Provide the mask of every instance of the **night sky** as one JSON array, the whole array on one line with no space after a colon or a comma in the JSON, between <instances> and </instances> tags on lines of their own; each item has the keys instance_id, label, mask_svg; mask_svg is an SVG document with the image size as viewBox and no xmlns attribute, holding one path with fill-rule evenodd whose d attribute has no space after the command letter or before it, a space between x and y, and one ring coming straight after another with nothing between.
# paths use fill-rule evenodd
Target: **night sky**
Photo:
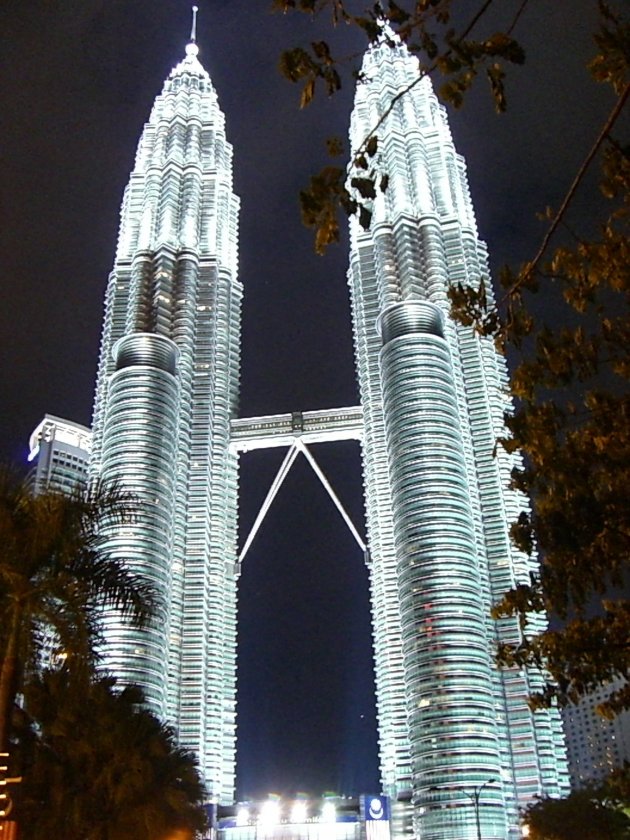
<instances>
[{"instance_id":1,"label":"night sky","mask_svg":"<svg viewBox=\"0 0 630 840\"><path fill-rule=\"evenodd\" d=\"M169 70L183 57L190 26L190 3L181 0L6 0L0 6L0 93L2 124L0 147L0 235L1 459L23 465L30 433L46 412L90 425L105 284L114 256L120 202L144 122ZM245 287L241 416L357 404L346 280L347 242L322 257L313 254L312 234L300 225L297 192L325 162L324 139L331 134L346 136L353 87L348 78L340 95L298 111L298 91L275 70L281 49L331 34L302 15L270 16L268 0L198 0L200 59L216 85L234 152L235 191L241 198L240 275ZM298 459L245 562L239 606L238 793L242 796L329 790L352 793L377 790L376 732L366 569L360 551L305 461ZM611 100L583 68L591 48L595 0L533 0L516 33L527 51L527 65L509 72L507 116L496 117L483 83L451 122L457 148L466 157L481 236L488 242L494 267L531 257L544 229L534 214L559 200L594 139ZM362 533L364 528L358 444L344 443L315 447L315 455ZM240 526L244 539L285 452L271 449L242 457ZM342 55L361 52L361 37L345 27L332 37ZM580 197L571 216L576 225L590 204ZM517 0L502 0L502 11L517 8Z\"/></svg>"}]
</instances>

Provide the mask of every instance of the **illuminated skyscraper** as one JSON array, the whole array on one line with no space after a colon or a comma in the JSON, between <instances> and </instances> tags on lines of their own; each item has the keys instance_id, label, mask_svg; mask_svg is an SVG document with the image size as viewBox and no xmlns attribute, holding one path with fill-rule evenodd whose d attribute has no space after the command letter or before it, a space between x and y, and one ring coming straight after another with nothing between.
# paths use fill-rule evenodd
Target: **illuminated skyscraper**
<instances>
[{"instance_id":1,"label":"illuminated skyscraper","mask_svg":"<svg viewBox=\"0 0 630 840\"><path fill-rule=\"evenodd\" d=\"M184 60L172 70L143 130L130 180L124 194L117 251L106 294L105 315L94 411L92 475L119 480L143 502L136 525L111 532L110 546L153 582L162 600L156 622L142 633L131 629L114 616L107 616L106 664L122 679L142 685L151 709L176 724L182 744L196 752L212 800L232 801L235 751L236 537L236 457L228 450L229 422L235 411L239 376L241 285L237 277L237 221L239 202L232 189L232 149L226 138L224 121L211 80L199 61L193 32Z\"/></svg>"},{"instance_id":2,"label":"illuminated skyscraper","mask_svg":"<svg viewBox=\"0 0 630 840\"><path fill-rule=\"evenodd\" d=\"M418 83L418 63L403 47L380 43L368 50L357 89L349 134L355 151L390 105L393 96L416 80L415 86L399 100L378 130L377 166L390 177L387 191L376 198L369 232L352 219L349 279L352 299L357 368L364 414L364 455L382 782L386 793L399 802L398 817L413 816L415 836L428 840L477 837L477 816L483 838L519 837L517 807L539 792L558 796L566 789L566 768L559 716L555 710L531 715L527 695L541 686L535 677L516 670L498 671L492 662L495 643L519 640L517 620L491 621L490 608L513 583L527 582L537 563L511 546L508 530L526 501L507 486L518 457L495 449L496 439L504 433L503 414L508 408L506 366L489 339L480 338L450 319L447 289L456 282L476 285L488 272L486 248L478 237L463 159L455 151L445 113L426 78ZM530 630L541 628L541 617L532 617Z\"/></svg>"},{"instance_id":3,"label":"illuminated skyscraper","mask_svg":"<svg viewBox=\"0 0 630 840\"><path fill-rule=\"evenodd\" d=\"M94 415L92 475L119 480L144 502L136 524L110 531L108 545L153 581L162 599L158 620L140 632L107 615L107 664L123 679L141 684L152 709L175 724L182 744L197 753L212 802L229 803L233 797L235 741L236 591L239 563L236 552L237 454L258 447L290 447L262 510L263 515L298 453L304 454L334 497L307 447L312 441L363 439L381 770L384 793L391 797L394 838L413 831L422 840L477 838L477 819L484 839L505 840L519 836L517 807L538 793L559 794L567 787L560 719L554 711L532 714L525 701L540 682L519 671L498 672L492 661L495 642L520 639L516 620L491 621L489 608L514 582L527 581L536 563L510 546L508 527L525 505L507 485L517 456L493 452L507 406L505 365L490 343L450 320L446 289L457 280L476 284L487 272L487 251L478 237L462 159L455 151L444 112L425 80L400 99L379 130L378 165L390 176L387 192L376 199L370 232L351 222L350 279L361 407L258 418L235 418L239 371L241 286L237 278L237 200L232 189L232 153L211 79L198 61L194 35L183 60L170 74L146 124L123 201L118 249L108 285ZM367 53L352 115L351 138L355 149L389 106L392 97L418 76L417 62L403 48L380 44ZM361 548L364 543L339 505ZM540 617L532 617L531 629L542 627Z\"/></svg>"}]
</instances>

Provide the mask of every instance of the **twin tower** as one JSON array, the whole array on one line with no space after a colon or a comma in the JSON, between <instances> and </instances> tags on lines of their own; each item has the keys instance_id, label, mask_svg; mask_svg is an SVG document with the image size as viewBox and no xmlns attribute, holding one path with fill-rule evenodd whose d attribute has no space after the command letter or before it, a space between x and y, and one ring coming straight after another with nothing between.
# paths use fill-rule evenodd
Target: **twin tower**
<instances>
[{"instance_id":1,"label":"twin tower","mask_svg":"<svg viewBox=\"0 0 630 840\"><path fill-rule=\"evenodd\" d=\"M445 113L426 78L398 101L379 133L380 166L389 176L388 190L376 199L369 232L351 218L349 279L361 406L306 414L299 424L287 417L237 419L242 285L237 276L238 199L232 187L232 151L215 91L193 41L169 76L145 126L123 200L117 252L107 288L93 427L92 477L118 480L143 501L137 523L108 531L108 546L154 583L160 597L159 616L149 628L138 631L107 615L107 665L123 679L142 685L151 708L176 726L182 745L196 752L212 802L230 803L234 795L236 721L236 606L240 564L237 552L238 461L240 452L257 445L285 445L308 454L308 439L359 437L363 453L382 791L390 797L393 835L433 840L518 838L518 808L538 794L560 795L567 786L560 718L555 711L530 712L526 699L543 678L517 670L497 670L492 659L496 643L520 640L516 619L491 620L490 608L514 583L527 582L536 564L511 545L507 530L526 502L507 485L517 457L495 449L508 405L506 366L490 342L450 319L447 290L452 282L475 284L488 273L486 249L478 238L463 158L455 152ZM350 138L356 149L400 89L418 76L418 64L403 47L379 43L366 53L351 120ZM530 629L540 629L540 620L532 616Z\"/></svg>"}]
</instances>

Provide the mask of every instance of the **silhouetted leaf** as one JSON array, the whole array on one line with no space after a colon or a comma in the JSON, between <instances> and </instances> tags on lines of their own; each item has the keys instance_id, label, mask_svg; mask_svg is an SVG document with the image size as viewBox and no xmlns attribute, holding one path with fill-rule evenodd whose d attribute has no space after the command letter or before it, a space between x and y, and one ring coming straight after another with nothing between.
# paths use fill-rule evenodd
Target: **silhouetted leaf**
<instances>
[{"instance_id":1,"label":"silhouetted leaf","mask_svg":"<svg viewBox=\"0 0 630 840\"><path fill-rule=\"evenodd\" d=\"M342 139L338 137L329 137L326 141L327 150L329 155L332 157L338 157L344 154L344 144Z\"/></svg>"},{"instance_id":2,"label":"silhouetted leaf","mask_svg":"<svg viewBox=\"0 0 630 840\"><path fill-rule=\"evenodd\" d=\"M374 182L371 178L363 177L353 177L350 182L352 187L358 191L362 198L367 199L374 199L376 196Z\"/></svg>"}]
</instances>

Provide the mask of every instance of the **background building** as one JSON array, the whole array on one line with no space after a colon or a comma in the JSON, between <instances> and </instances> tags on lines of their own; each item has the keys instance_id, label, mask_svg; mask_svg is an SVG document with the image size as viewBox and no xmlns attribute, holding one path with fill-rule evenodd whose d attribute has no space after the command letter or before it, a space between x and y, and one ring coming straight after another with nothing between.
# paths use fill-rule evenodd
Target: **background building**
<instances>
[{"instance_id":1,"label":"background building","mask_svg":"<svg viewBox=\"0 0 630 840\"><path fill-rule=\"evenodd\" d=\"M91 430L82 425L47 414L34 430L29 438L29 461L34 465L28 477L36 493L47 487L69 493L86 484L92 437Z\"/></svg>"},{"instance_id":2,"label":"background building","mask_svg":"<svg viewBox=\"0 0 630 840\"><path fill-rule=\"evenodd\" d=\"M572 789L580 789L600 783L614 770L623 767L625 762L630 762L630 711L624 711L610 721L597 713L596 707L606 700L610 693L624 684L625 680L619 679L606 686L602 686L575 705L568 706L561 711L566 738L567 754Z\"/></svg>"}]
</instances>

